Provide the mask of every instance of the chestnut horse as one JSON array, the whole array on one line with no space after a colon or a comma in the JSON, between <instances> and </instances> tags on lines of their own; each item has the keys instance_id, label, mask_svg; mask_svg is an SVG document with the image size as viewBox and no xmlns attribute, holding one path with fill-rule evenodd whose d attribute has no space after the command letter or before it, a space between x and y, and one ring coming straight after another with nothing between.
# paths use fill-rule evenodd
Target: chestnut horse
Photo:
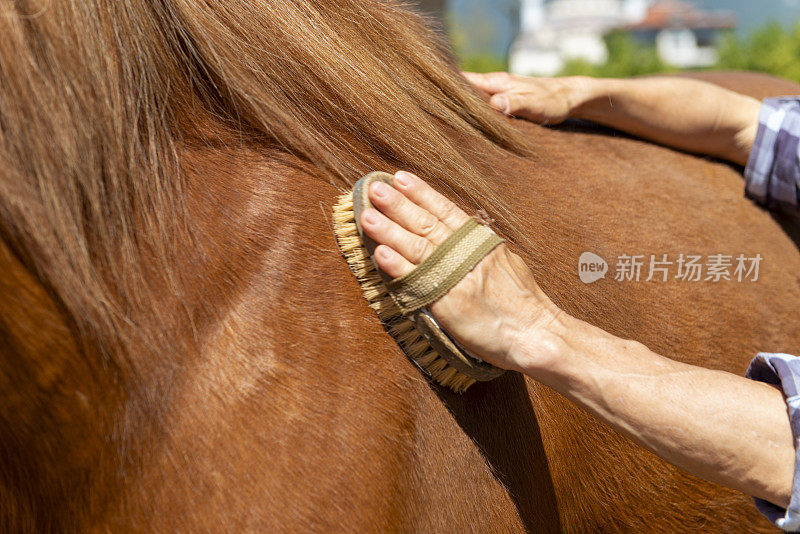
<instances>
[{"instance_id":1,"label":"chestnut horse","mask_svg":"<svg viewBox=\"0 0 800 534\"><path fill-rule=\"evenodd\" d=\"M107 531L534 531L769 531L746 496L690 477L611 431L548 389L513 373L457 396L432 384L406 359L369 309L335 244L328 214L336 196L369 170L414 170L466 207L487 209L548 294L568 312L674 359L741 374L756 350L800 351L800 255L790 221L763 211L742 196L741 169L608 132L575 126L551 129L501 117L469 88L421 19L390 1L344 0L247 2L240 0L0 0L0 382L0 529L4 532ZM710 282L579 282L576 261L587 250L610 260L622 254L761 254L759 280ZM708 75L709 80L755 96L800 92L800 87L764 75Z\"/></svg>"}]
</instances>

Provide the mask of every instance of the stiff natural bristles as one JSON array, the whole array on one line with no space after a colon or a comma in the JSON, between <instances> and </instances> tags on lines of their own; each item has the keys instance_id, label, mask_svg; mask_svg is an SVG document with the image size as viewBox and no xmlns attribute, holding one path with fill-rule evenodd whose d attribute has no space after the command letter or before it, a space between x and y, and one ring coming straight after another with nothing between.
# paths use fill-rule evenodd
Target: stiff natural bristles
<instances>
[{"instance_id":1,"label":"stiff natural bristles","mask_svg":"<svg viewBox=\"0 0 800 534\"><path fill-rule=\"evenodd\" d=\"M457 392L463 392L476 381L453 368L432 348L426 339L402 313L390 295L383 281L361 241L354 216L352 194L346 194L339 197L333 208L333 228L340 249L345 259L361 286L363 295L391 335L409 358L428 374L437 382Z\"/></svg>"}]
</instances>

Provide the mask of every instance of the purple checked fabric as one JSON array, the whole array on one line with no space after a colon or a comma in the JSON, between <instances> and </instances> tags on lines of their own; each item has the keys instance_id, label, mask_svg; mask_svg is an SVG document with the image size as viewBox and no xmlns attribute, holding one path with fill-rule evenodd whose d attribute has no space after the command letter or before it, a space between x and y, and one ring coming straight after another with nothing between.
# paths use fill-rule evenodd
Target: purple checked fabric
<instances>
[{"instance_id":1,"label":"purple checked fabric","mask_svg":"<svg viewBox=\"0 0 800 534\"><path fill-rule=\"evenodd\" d=\"M800 96L768 98L763 101L759 114L759 124L754 144L745 169L746 195L767 207L797 210L800 205L800 154L798 150L800 135ZM800 455L800 382L800 358L788 354L760 353L752 361L746 373L748 378L779 386L783 391L787 406L796 451L792 494L789 507L785 509L761 499L755 499L756 506L763 515L784 531L800 532Z\"/></svg>"},{"instance_id":2,"label":"purple checked fabric","mask_svg":"<svg viewBox=\"0 0 800 534\"><path fill-rule=\"evenodd\" d=\"M763 101L759 114L759 124L753 147L744 173L747 195L762 205L772 208L777 207L797 209L800 204L800 166L798 150L798 141L800 137L800 96L796 97L786 97L768 98Z\"/></svg>"},{"instance_id":3,"label":"purple checked fabric","mask_svg":"<svg viewBox=\"0 0 800 534\"><path fill-rule=\"evenodd\" d=\"M794 532L800 531L800 461L798 461L800 429L800 365L800 358L788 354L760 353L751 361L745 377L779 386L783 391L788 408L788 412L796 451L792 495L788 509L784 509L767 501L756 498L755 503L760 512L778 527L785 531Z\"/></svg>"}]
</instances>

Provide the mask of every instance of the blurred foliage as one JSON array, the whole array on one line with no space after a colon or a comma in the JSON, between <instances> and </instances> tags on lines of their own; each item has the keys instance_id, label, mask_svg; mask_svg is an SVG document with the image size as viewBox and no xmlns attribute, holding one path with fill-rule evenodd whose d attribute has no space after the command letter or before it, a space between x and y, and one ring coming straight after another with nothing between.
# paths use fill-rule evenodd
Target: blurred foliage
<instances>
[{"instance_id":1,"label":"blurred foliage","mask_svg":"<svg viewBox=\"0 0 800 534\"><path fill-rule=\"evenodd\" d=\"M717 69L729 69L758 71L783 77L800 83L800 23L796 23L790 28L774 21L756 30L744 38L740 38L732 33L725 35L718 46L719 58Z\"/></svg>"},{"instance_id":2,"label":"blurred foliage","mask_svg":"<svg viewBox=\"0 0 800 534\"><path fill-rule=\"evenodd\" d=\"M605 41L608 52L608 61L601 65L593 65L583 60L575 59L567 61L560 75L583 75L599 77L623 77L665 72L669 72L675 70L661 61L654 46L643 46L635 41L631 35L621 31L614 31L605 36Z\"/></svg>"},{"instance_id":3,"label":"blurred foliage","mask_svg":"<svg viewBox=\"0 0 800 534\"><path fill-rule=\"evenodd\" d=\"M731 31L722 34L717 46L719 58L713 70L745 70L762 72L779 76L795 81L800 82L800 22L791 27L776 22L765 25L742 37ZM604 65L593 65L581 60L572 60L567 62L560 75L585 75L601 77L624 77L663 72L674 72L678 70L664 63L659 59L654 46L641 46L629 35L622 32L611 32L605 39L609 54L609 60Z\"/></svg>"},{"instance_id":4,"label":"blurred foliage","mask_svg":"<svg viewBox=\"0 0 800 534\"><path fill-rule=\"evenodd\" d=\"M464 57L459 57L459 66L461 70L482 73L500 71L506 71L508 66L506 59L490 54L469 54Z\"/></svg>"},{"instance_id":5,"label":"blurred foliage","mask_svg":"<svg viewBox=\"0 0 800 534\"><path fill-rule=\"evenodd\" d=\"M744 36L738 35L732 31L723 33L718 42L719 59L713 70L745 70L763 72L800 82L800 22L790 26L773 21ZM584 75L600 77L626 77L647 74L678 71L660 60L654 46L643 46L630 35L622 31L614 31L604 37L610 57L604 65L593 65L583 60L575 59L567 61L560 75ZM451 25L451 40L462 69L478 72L507 70L507 58L489 53L480 53L481 43L491 38L491 30L485 21L475 20L469 26L469 32L462 26Z\"/></svg>"}]
</instances>

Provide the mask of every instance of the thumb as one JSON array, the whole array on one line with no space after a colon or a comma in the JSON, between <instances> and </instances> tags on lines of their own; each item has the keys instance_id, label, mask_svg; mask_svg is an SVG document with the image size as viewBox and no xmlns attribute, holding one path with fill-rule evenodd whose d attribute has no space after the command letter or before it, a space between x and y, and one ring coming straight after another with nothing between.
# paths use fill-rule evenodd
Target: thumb
<instances>
[{"instance_id":1,"label":"thumb","mask_svg":"<svg viewBox=\"0 0 800 534\"><path fill-rule=\"evenodd\" d=\"M492 96L489 101L490 106L508 115L514 115L523 110L522 109L521 103L517 95L510 93L499 93Z\"/></svg>"}]
</instances>

